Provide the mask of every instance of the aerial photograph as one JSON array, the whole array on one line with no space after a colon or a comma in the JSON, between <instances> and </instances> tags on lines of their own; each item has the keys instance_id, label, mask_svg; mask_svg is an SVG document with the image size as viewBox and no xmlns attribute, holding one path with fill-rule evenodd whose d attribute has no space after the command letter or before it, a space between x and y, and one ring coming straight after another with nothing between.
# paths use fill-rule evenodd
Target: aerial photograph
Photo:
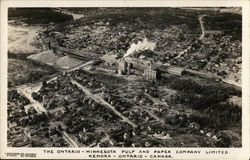
<instances>
[{"instance_id":1,"label":"aerial photograph","mask_svg":"<svg viewBox=\"0 0 250 160\"><path fill-rule=\"evenodd\" d=\"M242 9L238 7L155 7L90 7L67 8L8 8L8 54L8 96L7 107L7 139L8 147L146 147L191 147L238 148L242 147Z\"/></svg>"}]
</instances>

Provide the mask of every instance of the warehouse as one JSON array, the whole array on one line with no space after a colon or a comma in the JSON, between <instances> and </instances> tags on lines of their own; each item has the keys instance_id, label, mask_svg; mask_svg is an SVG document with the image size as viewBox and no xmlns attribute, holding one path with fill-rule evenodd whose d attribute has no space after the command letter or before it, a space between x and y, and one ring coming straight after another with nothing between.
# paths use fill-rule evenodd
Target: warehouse
<instances>
[{"instance_id":1,"label":"warehouse","mask_svg":"<svg viewBox=\"0 0 250 160\"><path fill-rule=\"evenodd\" d=\"M167 72L171 74L180 76L184 74L185 72L185 70L183 68L171 66L172 67L168 67L167 70Z\"/></svg>"}]
</instances>

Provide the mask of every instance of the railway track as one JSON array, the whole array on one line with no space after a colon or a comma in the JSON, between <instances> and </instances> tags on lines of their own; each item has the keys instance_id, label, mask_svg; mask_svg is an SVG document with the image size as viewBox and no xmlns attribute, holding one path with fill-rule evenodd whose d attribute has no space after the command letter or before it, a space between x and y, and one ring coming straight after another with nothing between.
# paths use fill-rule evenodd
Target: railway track
<instances>
[{"instance_id":1,"label":"railway track","mask_svg":"<svg viewBox=\"0 0 250 160\"><path fill-rule=\"evenodd\" d=\"M75 50L59 46L55 44L51 44L51 49L61 52L62 52L63 55L66 55L70 57L84 60L100 60L100 55L92 52L92 53L80 51Z\"/></svg>"}]
</instances>

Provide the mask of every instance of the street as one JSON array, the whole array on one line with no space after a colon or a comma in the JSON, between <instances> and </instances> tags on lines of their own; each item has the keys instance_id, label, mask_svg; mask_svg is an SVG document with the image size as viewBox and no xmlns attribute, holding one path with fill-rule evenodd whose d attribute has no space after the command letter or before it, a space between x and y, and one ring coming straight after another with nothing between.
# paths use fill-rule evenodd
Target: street
<instances>
[{"instance_id":1,"label":"street","mask_svg":"<svg viewBox=\"0 0 250 160\"><path fill-rule=\"evenodd\" d=\"M137 127L137 125L132 122L127 118L120 113L120 112L116 110L114 106L111 105L107 102L101 97L97 95L92 94L88 89L80 84L74 80L71 80L72 83L75 84L80 88L91 98L98 103L99 103L109 108L124 121L131 125L133 127Z\"/></svg>"}]
</instances>

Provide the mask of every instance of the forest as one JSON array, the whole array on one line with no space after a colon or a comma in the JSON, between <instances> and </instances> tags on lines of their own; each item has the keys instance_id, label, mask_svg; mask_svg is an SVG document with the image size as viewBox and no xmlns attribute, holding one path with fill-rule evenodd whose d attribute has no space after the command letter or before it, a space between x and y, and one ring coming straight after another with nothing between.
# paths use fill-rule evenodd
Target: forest
<instances>
[{"instance_id":1,"label":"forest","mask_svg":"<svg viewBox=\"0 0 250 160\"><path fill-rule=\"evenodd\" d=\"M226 88L220 85L201 85L191 80L184 80L176 78L175 79L169 78L162 78L161 83L166 84L169 88L174 89L178 91L178 95L174 98L173 102L176 104L182 104L193 109L198 111L204 113L203 115L208 115L203 117L196 117L196 121L202 126L208 126L217 130L225 129L239 123L241 121L242 113L241 107L227 102L225 101L232 96L236 96L241 97L242 95L241 91L231 87Z\"/></svg>"},{"instance_id":2,"label":"forest","mask_svg":"<svg viewBox=\"0 0 250 160\"><path fill-rule=\"evenodd\" d=\"M19 19L19 21L21 17L25 23L32 24L46 24L52 22L59 23L57 22L62 22L73 19L73 16L68 14L63 13L55 10L51 8L9 8L8 11L8 16L9 20L15 19Z\"/></svg>"}]
</instances>

